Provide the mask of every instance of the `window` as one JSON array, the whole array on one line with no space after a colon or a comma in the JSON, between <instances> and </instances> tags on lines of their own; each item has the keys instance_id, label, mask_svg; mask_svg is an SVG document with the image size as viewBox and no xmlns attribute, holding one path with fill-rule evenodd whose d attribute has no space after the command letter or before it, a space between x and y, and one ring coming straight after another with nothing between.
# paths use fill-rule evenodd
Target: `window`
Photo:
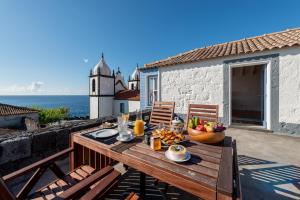
<instances>
[{"instance_id":1,"label":"window","mask_svg":"<svg viewBox=\"0 0 300 200\"><path fill-rule=\"evenodd\" d=\"M153 102L158 100L158 90L157 77L156 75L154 76L149 76L148 79L147 89L148 101L148 106L152 106Z\"/></svg>"},{"instance_id":2,"label":"window","mask_svg":"<svg viewBox=\"0 0 300 200\"><path fill-rule=\"evenodd\" d=\"M135 84L131 83L131 90L134 90L134 85Z\"/></svg>"},{"instance_id":3,"label":"window","mask_svg":"<svg viewBox=\"0 0 300 200\"><path fill-rule=\"evenodd\" d=\"M120 103L120 113L124 113L125 111L124 112L125 107L124 109L124 103Z\"/></svg>"},{"instance_id":4,"label":"window","mask_svg":"<svg viewBox=\"0 0 300 200\"><path fill-rule=\"evenodd\" d=\"M92 82L92 92L95 92L95 79L93 79Z\"/></svg>"}]
</instances>

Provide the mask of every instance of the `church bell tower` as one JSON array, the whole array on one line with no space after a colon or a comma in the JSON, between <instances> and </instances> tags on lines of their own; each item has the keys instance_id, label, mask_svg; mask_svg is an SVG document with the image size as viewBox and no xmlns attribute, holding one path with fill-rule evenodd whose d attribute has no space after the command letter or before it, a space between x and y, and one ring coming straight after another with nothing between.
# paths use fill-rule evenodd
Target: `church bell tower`
<instances>
[{"instance_id":1,"label":"church bell tower","mask_svg":"<svg viewBox=\"0 0 300 200\"><path fill-rule=\"evenodd\" d=\"M96 66L92 69L90 70L89 83L89 90L90 112L90 119L93 119L108 116L112 116L113 114L113 103L115 92L115 76L114 71L112 74L109 66L105 63L103 52L100 59L100 60Z\"/></svg>"}]
</instances>

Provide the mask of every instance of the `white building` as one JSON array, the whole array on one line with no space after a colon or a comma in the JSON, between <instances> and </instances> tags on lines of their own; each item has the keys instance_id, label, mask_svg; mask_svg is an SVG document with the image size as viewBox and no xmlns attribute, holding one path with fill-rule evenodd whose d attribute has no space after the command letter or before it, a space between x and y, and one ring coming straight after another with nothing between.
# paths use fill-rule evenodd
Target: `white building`
<instances>
[{"instance_id":1,"label":"white building","mask_svg":"<svg viewBox=\"0 0 300 200\"><path fill-rule=\"evenodd\" d=\"M32 119L32 120L37 122L38 124L39 113L38 115L38 110L33 109L25 107L22 107L5 104L0 103L0 129L3 128L19 129L26 128L25 119Z\"/></svg>"},{"instance_id":2,"label":"white building","mask_svg":"<svg viewBox=\"0 0 300 200\"><path fill-rule=\"evenodd\" d=\"M260 126L265 129L280 132L287 132L293 134L300 134L300 28L258 36L196 49L148 64L140 69L141 108L146 108L152 105L152 102L156 100L165 101L175 101L175 112L180 115L184 116L187 112L188 104L192 103L201 104L215 104L219 105L219 112L220 120L227 125L244 124L252 124Z\"/></svg>"},{"instance_id":3,"label":"white building","mask_svg":"<svg viewBox=\"0 0 300 200\"><path fill-rule=\"evenodd\" d=\"M92 119L109 116L115 115L116 116L120 114L134 111L140 109L139 80L139 72L137 67L131 76L129 84L131 88L127 88L124 78L118 67L117 73L111 72L110 67L105 63L103 53L99 62L90 72L89 80L90 114L90 119ZM134 83L134 87L130 84Z\"/></svg>"}]
</instances>

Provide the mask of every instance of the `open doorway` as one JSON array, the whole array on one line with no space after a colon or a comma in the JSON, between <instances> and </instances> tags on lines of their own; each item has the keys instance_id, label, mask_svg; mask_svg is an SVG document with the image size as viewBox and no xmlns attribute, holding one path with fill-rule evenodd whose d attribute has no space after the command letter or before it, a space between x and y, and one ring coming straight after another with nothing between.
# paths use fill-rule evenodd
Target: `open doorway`
<instances>
[{"instance_id":1,"label":"open doorway","mask_svg":"<svg viewBox=\"0 0 300 200\"><path fill-rule=\"evenodd\" d=\"M265 111L265 84L266 86L265 77L265 65L253 65L255 66L236 67L232 68L231 75L232 80L231 97L231 101L232 124L256 127L266 128Z\"/></svg>"}]
</instances>

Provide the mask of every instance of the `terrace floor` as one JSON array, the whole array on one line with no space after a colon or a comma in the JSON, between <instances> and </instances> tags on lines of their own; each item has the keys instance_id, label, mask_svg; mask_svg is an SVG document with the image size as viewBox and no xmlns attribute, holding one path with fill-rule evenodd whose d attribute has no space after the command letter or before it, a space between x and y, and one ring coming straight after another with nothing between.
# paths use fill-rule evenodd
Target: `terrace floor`
<instances>
[{"instance_id":1,"label":"terrace floor","mask_svg":"<svg viewBox=\"0 0 300 200\"><path fill-rule=\"evenodd\" d=\"M277 135L270 133L237 129L230 128L226 133L237 140L238 157L242 187L243 199L270 199L275 200L280 199L284 200L291 199L300 199L300 137L294 137ZM139 173L134 170L125 171L121 165L117 165L116 168L124 173L123 179L113 193L107 199L119 199L123 197L131 191L138 192L139 184ZM147 188L147 199L164 199L157 187L153 187L153 178L147 176L146 180ZM174 187L170 187L168 191L168 199L198 199ZM38 185L43 185L55 177L49 171ZM11 185L11 187L15 192L20 188L22 183L19 182ZM67 172L68 166L68 159L59 163ZM163 189L164 184L159 184L159 188Z\"/></svg>"}]
</instances>

